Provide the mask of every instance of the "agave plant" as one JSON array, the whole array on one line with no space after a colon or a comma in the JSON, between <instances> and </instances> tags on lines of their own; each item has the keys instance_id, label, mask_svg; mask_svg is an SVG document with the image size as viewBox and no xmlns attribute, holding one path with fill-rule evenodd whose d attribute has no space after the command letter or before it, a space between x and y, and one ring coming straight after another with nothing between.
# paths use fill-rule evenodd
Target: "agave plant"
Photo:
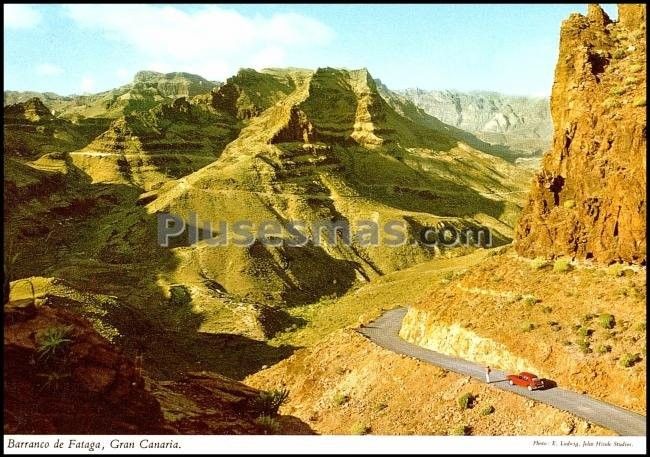
<instances>
[{"instance_id":1,"label":"agave plant","mask_svg":"<svg viewBox=\"0 0 650 457\"><path fill-rule=\"evenodd\" d=\"M58 326L56 327L49 327L38 334L36 339L39 358L47 358L55 356L72 340L68 338L72 329L70 326Z\"/></svg>"}]
</instances>

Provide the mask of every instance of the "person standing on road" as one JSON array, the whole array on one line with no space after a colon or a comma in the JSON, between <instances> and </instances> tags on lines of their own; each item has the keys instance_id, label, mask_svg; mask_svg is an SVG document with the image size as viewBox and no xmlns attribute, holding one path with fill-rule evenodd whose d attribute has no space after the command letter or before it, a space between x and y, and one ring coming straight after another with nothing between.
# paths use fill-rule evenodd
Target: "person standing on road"
<instances>
[{"instance_id":1,"label":"person standing on road","mask_svg":"<svg viewBox=\"0 0 650 457\"><path fill-rule=\"evenodd\" d=\"M485 369L485 373L486 383L489 384L490 382L490 378L491 368L488 366L487 365Z\"/></svg>"}]
</instances>

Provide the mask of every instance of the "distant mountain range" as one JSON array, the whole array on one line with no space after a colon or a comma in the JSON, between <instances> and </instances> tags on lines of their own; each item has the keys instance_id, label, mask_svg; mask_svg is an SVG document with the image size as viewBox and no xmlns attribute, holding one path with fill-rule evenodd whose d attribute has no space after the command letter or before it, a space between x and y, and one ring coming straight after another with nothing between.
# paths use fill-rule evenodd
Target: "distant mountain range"
<instances>
[{"instance_id":1,"label":"distant mountain range","mask_svg":"<svg viewBox=\"0 0 650 457\"><path fill-rule=\"evenodd\" d=\"M536 97L514 96L484 91L461 92L450 90L428 90L416 89L396 91L420 107L428 114L435 117L448 124L472 133L486 142L503 145L533 155L540 155L550 148L553 130L548 97Z\"/></svg>"},{"instance_id":2,"label":"distant mountain range","mask_svg":"<svg viewBox=\"0 0 650 457\"><path fill-rule=\"evenodd\" d=\"M552 127L548 97L535 97L513 96L484 91L461 92L450 90L435 90L411 89L392 91L377 79L376 84L384 99L402 97L402 103L408 99L427 114L449 125L468 132L491 145L502 146L500 155L513 161L520 157L539 156L550 147L552 138ZM10 105L37 97L60 117L70 119L93 117L115 118L120 115L152 107L163 101L183 96L190 97L205 94L219 87L221 83L207 80L199 76L180 72L164 74L150 71L141 71L136 74L132 83L107 91L94 94L62 96L51 92L4 91L4 105Z\"/></svg>"}]
</instances>

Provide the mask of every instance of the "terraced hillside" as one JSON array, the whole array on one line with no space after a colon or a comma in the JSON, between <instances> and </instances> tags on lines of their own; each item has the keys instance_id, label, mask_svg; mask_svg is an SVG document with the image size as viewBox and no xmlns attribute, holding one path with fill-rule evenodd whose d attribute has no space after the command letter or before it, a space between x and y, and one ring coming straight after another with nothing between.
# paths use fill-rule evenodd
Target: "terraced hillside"
<instances>
[{"instance_id":1,"label":"terraced hillside","mask_svg":"<svg viewBox=\"0 0 650 457\"><path fill-rule=\"evenodd\" d=\"M403 221L408 230L408 242L402 247L369 247L354 239L349 246L337 241L299 248L271 247L256 242L246 249L239 247L213 247L206 241L193 248L178 248L188 257L186 274L206 275L231 293L265 302L305 303L324 295L343 292L357 280L364 280L426 260L436 253L433 249L414 244L421 228L446 222L458 228L489 226L497 242L505 242L511 235L511 228L519 208L521 187L528 179L528 174L497 158L472 148L433 123L428 127L399 114L381 97L372 78L366 70L349 71L325 68L314 72L298 70L257 73L243 72L227 82L218 93L233 91L250 106L245 113L262 112L249 121L236 140L228 145L218 160L193 174L166 184L150 195L149 212L169 212L185 217L196 212L198 220L212 222L246 220L256 224L273 220L285 228L288 221L299 220L311 224L324 219L348 222L353 227L359 220L371 220L381 224L392 220ZM255 100L248 94L260 86L259 78L267 80L262 86L270 88L268 95ZM228 101L216 96L217 106L228 109ZM290 234L280 228L276 237L287 239Z\"/></svg>"},{"instance_id":2,"label":"terraced hillside","mask_svg":"<svg viewBox=\"0 0 650 457\"><path fill-rule=\"evenodd\" d=\"M446 253L417 243L422 228L446 223L457 228L489 227L497 244L509 241L530 175L499 158L478 149L483 143L417 110L412 104L382 94L366 70L353 71L324 68L315 71L295 69L242 70L218 87L189 75L139 73L132 85L88 98L87 106L61 105L54 111L40 103L5 106L5 113L20 111L22 123L31 127L18 135L30 145L43 121L69 127L73 141L41 151L28 147L28 154L5 154L5 208L6 246L12 253L11 278L45 277L64 281L74 290L113 297L110 306L81 311L102 332L130 351L144 344L149 368L158 376L174 376L179 366L212 368L228 376L241 377L291 354L292 345L270 346L264 341L288 327L301 325L301 319L286 311L287 307L300 306L343 294L359 284ZM213 225L213 237L221 232L218 222L274 222L280 225L274 239L288 238L288 221L343 221L355 228L362 219L382 224L392 220L405 223L407 243L399 247L369 246L358 235L346 244L322 231L322 244L270 246L257 239L249 246L211 246L208 239L191 246L185 235L167 249L157 242L157 213L167 212ZM47 279L35 293L54 297L58 293ZM81 136L85 123L103 127L96 135ZM209 350L226 344L232 349L226 353Z\"/></svg>"}]
</instances>

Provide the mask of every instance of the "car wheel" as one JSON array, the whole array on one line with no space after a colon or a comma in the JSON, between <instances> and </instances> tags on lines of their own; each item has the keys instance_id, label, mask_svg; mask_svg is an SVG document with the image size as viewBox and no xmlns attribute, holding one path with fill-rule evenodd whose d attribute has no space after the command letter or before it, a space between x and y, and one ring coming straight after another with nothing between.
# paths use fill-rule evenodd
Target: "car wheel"
<instances>
[{"instance_id":1,"label":"car wheel","mask_svg":"<svg viewBox=\"0 0 650 457\"><path fill-rule=\"evenodd\" d=\"M532 386L529 386L527 387L529 391L532 391L533 390Z\"/></svg>"},{"instance_id":2,"label":"car wheel","mask_svg":"<svg viewBox=\"0 0 650 457\"><path fill-rule=\"evenodd\" d=\"M509 383L512 387L514 384L512 380L509 380Z\"/></svg>"}]
</instances>

